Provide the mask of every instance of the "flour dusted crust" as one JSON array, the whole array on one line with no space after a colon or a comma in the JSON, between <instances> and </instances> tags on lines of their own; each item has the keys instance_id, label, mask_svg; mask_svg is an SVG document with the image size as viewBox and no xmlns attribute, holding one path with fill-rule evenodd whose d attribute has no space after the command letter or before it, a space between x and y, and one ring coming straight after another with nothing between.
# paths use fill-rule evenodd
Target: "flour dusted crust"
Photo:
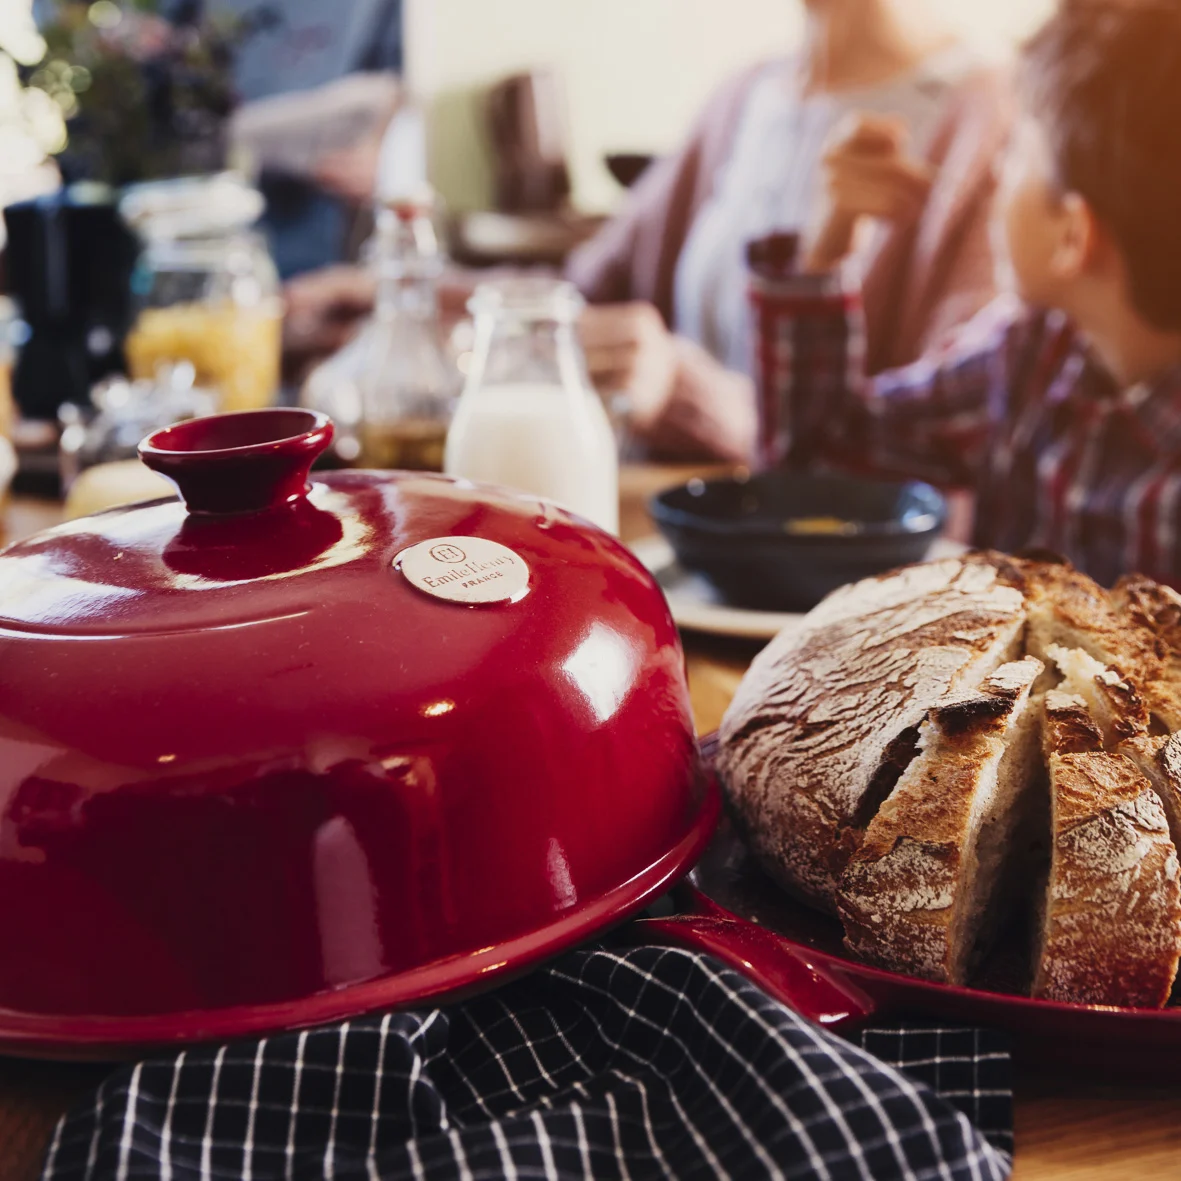
<instances>
[{"instance_id":1,"label":"flour dusted crust","mask_svg":"<svg viewBox=\"0 0 1181 1181\"><path fill-rule=\"evenodd\" d=\"M1065 563L1019 562L1029 617L1026 651L1050 665L1049 648L1080 649L1111 670L1121 679L1129 679L1138 687L1159 679L1163 672L1165 648L1157 629L1146 619L1129 613L1114 594L1104 591L1096 582Z\"/></svg>"},{"instance_id":2,"label":"flour dusted crust","mask_svg":"<svg viewBox=\"0 0 1181 1181\"><path fill-rule=\"evenodd\" d=\"M1103 741L1113 747L1126 740L1130 740L1148 732L1150 717L1143 700L1132 684L1113 669L1101 663L1081 648L1066 649L1050 644L1048 654L1064 678L1059 689L1082 700L1090 716L1100 729Z\"/></svg>"},{"instance_id":3,"label":"flour dusted crust","mask_svg":"<svg viewBox=\"0 0 1181 1181\"><path fill-rule=\"evenodd\" d=\"M1031 716L1030 690L1043 669L1042 662L1029 658L999 668L975 693L932 709L920 733L922 750L867 828L863 842L844 870L837 904L849 947L866 960L931 980L965 983L974 955L993 933L984 917L998 908L997 893L1004 888L997 855L1011 839L1028 791L1028 766L1038 755L1038 732Z\"/></svg>"},{"instance_id":4,"label":"flour dusted crust","mask_svg":"<svg viewBox=\"0 0 1181 1181\"><path fill-rule=\"evenodd\" d=\"M826 909L834 909L838 881L869 820L892 787L892 767L906 764L926 712L956 692L973 689L1019 649L1024 622L1022 594L1001 582L991 566L950 560L912 567L838 590L813 611L799 630L782 634L754 662L723 721L719 766L735 819L765 866L784 885Z\"/></svg>"},{"instance_id":5,"label":"flour dusted crust","mask_svg":"<svg viewBox=\"0 0 1181 1181\"><path fill-rule=\"evenodd\" d=\"M1043 740L1047 756L1095 752L1103 749L1102 736L1082 697L1058 690L1051 690L1046 693L1043 702L1044 713Z\"/></svg>"},{"instance_id":6,"label":"flour dusted crust","mask_svg":"<svg viewBox=\"0 0 1181 1181\"><path fill-rule=\"evenodd\" d=\"M786 888L841 917L850 949L871 962L929 979L965 982L1011 904L1010 896L1034 897L1026 853L1040 842L1053 850L1038 921L1043 941L1031 967L1036 996L1117 1004L1160 1005L1169 997L1181 945L1181 889L1175 841L1181 836L1181 734L1172 740L1163 731L1181 730L1181 596L1144 578L1127 578L1109 593L1062 561L977 553L869 579L835 593L758 657L723 721L719 765L733 819L766 870Z\"/></svg>"},{"instance_id":7,"label":"flour dusted crust","mask_svg":"<svg viewBox=\"0 0 1181 1181\"><path fill-rule=\"evenodd\" d=\"M1124 741L1118 749L1132 760L1151 783L1163 807L1174 846L1181 850L1181 732L1170 737L1143 735Z\"/></svg>"},{"instance_id":8,"label":"flour dusted crust","mask_svg":"<svg viewBox=\"0 0 1181 1181\"><path fill-rule=\"evenodd\" d=\"M1138 681L1148 711L1170 732L1181 730L1181 595L1172 589L1138 575L1122 578L1112 592L1112 600L1116 610L1139 630L1150 632L1157 642L1159 662L1151 670L1140 670Z\"/></svg>"},{"instance_id":9,"label":"flour dusted crust","mask_svg":"<svg viewBox=\"0 0 1181 1181\"><path fill-rule=\"evenodd\" d=\"M1149 781L1128 756L1097 751L1049 755L1053 850L1043 924L1032 994L1043 999L1081 1003L1158 1008L1169 999L1181 952L1181 874L1162 805Z\"/></svg>"}]
</instances>

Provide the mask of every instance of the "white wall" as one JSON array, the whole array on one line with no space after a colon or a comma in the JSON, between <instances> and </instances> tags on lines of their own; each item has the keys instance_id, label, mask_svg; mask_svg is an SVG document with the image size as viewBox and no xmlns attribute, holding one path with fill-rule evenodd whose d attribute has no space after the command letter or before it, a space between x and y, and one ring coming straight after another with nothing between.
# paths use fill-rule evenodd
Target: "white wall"
<instances>
[{"instance_id":1,"label":"white wall","mask_svg":"<svg viewBox=\"0 0 1181 1181\"><path fill-rule=\"evenodd\" d=\"M575 198L582 208L601 209L612 205L619 190L600 162L604 150L664 151L676 142L711 89L733 69L781 50L794 39L795 13L791 0L409 0L407 62L411 83L431 106L431 158L435 182L446 200L456 208L474 208L488 203L490 184L477 96L482 87L518 69L550 65L562 74L567 98Z\"/></svg>"},{"instance_id":2,"label":"white wall","mask_svg":"<svg viewBox=\"0 0 1181 1181\"><path fill-rule=\"evenodd\" d=\"M787 51L798 38L800 5L794 0L408 0L407 67L411 84L429 105L432 171L437 187L453 209L479 208L489 203L490 183L478 97L484 87L514 70L550 65L562 74L567 96L575 200L584 210L608 210L620 194L601 161L606 151L665 151L675 145L714 86L741 66ZM941 0L947 13L972 30L998 37L1031 27L1052 0Z\"/></svg>"},{"instance_id":3,"label":"white wall","mask_svg":"<svg viewBox=\"0 0 1181 1181\"><path fill-rule=\"evenodd\" d=\"M967 36L987 44L992 48L1009 47L1015 39L1025 38L1035 30L1054 8L1056 0L941 0L942 10L961 27Z\"/></svg>"}]
</instances>

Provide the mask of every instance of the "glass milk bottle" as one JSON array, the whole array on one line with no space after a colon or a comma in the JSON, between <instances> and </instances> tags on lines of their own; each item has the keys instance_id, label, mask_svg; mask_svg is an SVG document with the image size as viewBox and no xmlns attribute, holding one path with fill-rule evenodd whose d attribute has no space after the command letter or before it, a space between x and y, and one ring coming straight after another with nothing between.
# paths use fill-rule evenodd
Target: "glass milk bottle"
<instances>
[{"instance_id":1,"label":"glass milk bottle","mask_svg":"<svg viewBox=\"0 0 1181 1181\"><path fill-rule=\"evenodd\" d=\"M604 408L589 381L574 327L584 303L572 284L550 280L520 279L480 285L468 306L475 318L475 343L469 374L447 438L444 469L448 474L516 489L553 501L611 532L618 533L618 463L615 438Z\"/></svg>"}]
</instances>

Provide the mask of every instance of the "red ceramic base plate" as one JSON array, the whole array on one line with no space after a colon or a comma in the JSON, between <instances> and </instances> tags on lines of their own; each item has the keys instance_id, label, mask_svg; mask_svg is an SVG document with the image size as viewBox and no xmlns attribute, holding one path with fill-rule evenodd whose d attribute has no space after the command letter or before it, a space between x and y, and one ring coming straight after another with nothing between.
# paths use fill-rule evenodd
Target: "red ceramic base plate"
<instances>
[{"instance_id":1,"label":"red ceramic base plate","mask_svg":"<svg viewBox=\"0 0 1181 1181\"><path fill-rule=\"evenodd\" d=\"M24 1013L0 1008L0 1054L68 1060L115 1060L139 1056L146 1051L193 1043L221 1041L324 1024L378 1011L444 1003L493 987L635 915L678 882L701 855L715 831L720 811L720 793L712 775L698 814L686 835L657 861L614 890L573 911L559 921L505 943L421 966L411 971L288 1002L145 1017L75 1017Z\"/></svg>"},{"instance_id":2,"label":"red ceramic base plate","mask_svg":"<svg viewBox=\"0 0 1181 1181\"><path fill-rule=\"evenodd\" d=\"M1118 1071L1121 1076L1146 1080L1181 1079L1181 1006L1157 1010L1051 1003L1008 992L936 984L873 968L854 959L843 947L839 923L793 899L764 877L725 821L684 889L690 910L714 921L709 927L717 954L719 933L733 926L736 946L742 946L741 931L758 933L757 964L752 962L749 939L742 955L725 957L741 969L762 968L762 981L786 980L798 982L775 992L787 993L818 976L848 995L854 1020L838 1019L835 1024L876 1023L910 1016L1006 1030L1014 1036L1015 1050L1051 1062L1071 1062ZM1018 976L1016 948L1010 965L999 959L994 966L996 988L1016 987ZM778 996L788 1005L808 1011L809 997ZM684 946L693 945L693 934L676 940Z\"/></svg>"}]
</instances>

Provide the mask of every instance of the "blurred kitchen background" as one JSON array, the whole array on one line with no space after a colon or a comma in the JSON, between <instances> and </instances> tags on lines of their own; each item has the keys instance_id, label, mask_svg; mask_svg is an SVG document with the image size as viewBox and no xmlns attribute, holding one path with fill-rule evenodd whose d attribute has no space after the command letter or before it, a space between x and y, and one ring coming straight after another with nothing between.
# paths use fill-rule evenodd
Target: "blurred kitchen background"
<instances>
[{"instance_id":1,"label":"blurred kitchen background","mask_svg":"<svg viewBox=\"0 0 1181 1181\"><path fill-rule=\"evenodd\" d=\"M131 459L139 437L157 423L214 409L244 409L278 400L317 403L343 422L338 462L365 460L358 436L375 358L419 354L396 334L355 343L375 298L381 321L383 275L401 292L386 309L419 341L424 291L437 353L397 380L438 385L424 414L445 417L472 351L462 306L475 281L452 278L491 267L556 267L612 213L649 162L680 143L706 99L735 70L782 52L802 35L801 4L789 0L48 0L0 0L0 204L6 207L0 354L13 379L0 393L0 434L15 445L0 461L0 481L19 463L18 488L53 495L69 492L88 468L114 461L130 484L78 495L74 513L150 491ZM1044 16L1050 0L945 0L944 9L978 45L998 54ZM284 285L309 274L320 277L312 328L301 322L301 288ZM331 306L359 304L334 336L322 313L332 282L341 286Z\"/></svg>"}]
</instances>

